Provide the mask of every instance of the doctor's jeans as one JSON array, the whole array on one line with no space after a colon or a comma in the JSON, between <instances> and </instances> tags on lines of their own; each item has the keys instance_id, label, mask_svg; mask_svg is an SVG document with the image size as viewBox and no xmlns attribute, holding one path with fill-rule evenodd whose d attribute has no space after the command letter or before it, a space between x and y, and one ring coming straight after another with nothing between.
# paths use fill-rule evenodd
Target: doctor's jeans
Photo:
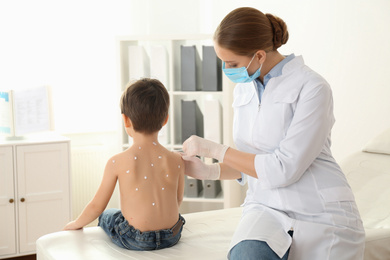
<instances>
[{"instance_id":1,"label":"doctor's jeans","mask_svg":"<svg viewBox=\"0 0 390 260\"><path fill-rule=\"evenodd\" d=\"M228 255L228 260L287 260L289 253L289 249L285 254L282 259L270 248L266 242L257 240L244 240L239 243L233 247L230 251Z\"/></svg>"}]
</instances>

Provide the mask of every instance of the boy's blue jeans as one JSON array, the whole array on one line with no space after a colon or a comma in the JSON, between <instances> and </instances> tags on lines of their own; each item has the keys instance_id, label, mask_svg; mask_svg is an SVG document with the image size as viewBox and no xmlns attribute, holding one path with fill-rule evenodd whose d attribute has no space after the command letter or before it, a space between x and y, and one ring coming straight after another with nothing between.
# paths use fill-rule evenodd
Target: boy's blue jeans
<instances>
[{"instance_id":1,"label":"boy's blue jeans","mask_svg":"<svg viewBox=\"0 0 390 260\"><path fill-rule=\"evenodd\" d=\"M179 213L179 221L170 229L142 232L131 226L123 216L119 209L107 209L99 217L99 221L98 226L100 226L115 244L125 249L143 251L161 249L173 246L179 241L185 220Z\"/></svg>"}]
</instances>

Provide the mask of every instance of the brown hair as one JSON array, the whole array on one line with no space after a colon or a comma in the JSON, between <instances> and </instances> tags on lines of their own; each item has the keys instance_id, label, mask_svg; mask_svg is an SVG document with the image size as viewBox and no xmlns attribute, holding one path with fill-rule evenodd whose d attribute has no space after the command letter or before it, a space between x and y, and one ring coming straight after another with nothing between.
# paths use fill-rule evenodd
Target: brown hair
<instances>
[{"instance_id":1,"label":"brown hair","mask_svg":"<svg viewBox=\"0 0 390 260\"><path fill-rule=\"evenodd\" d=\"M258 50L271 51L277 50L281 46L287 42L289 35L287 30L287 26L283 20L271 14L264 14L260 11L254 8L246 7L242 7L231 11L221 22L214 34L214 41L221 47L230 50L238 55L251 56Z\"/></svg>"},{"instance_id":2,"label":"brown hair","mask_svg":"<svg viewBox=\"0 0 390 260\"><path fill-rule=\"evenodd\" d=\"M129 85L123 93L121 97L120 108L121 106L121 113L129 117L133 125L134 130L141 133L150 134L159 131L162 127L168 114L169 104L169 95L165 87L159 80L155 79L143 78Z\"/></svg>"}]
</instances>

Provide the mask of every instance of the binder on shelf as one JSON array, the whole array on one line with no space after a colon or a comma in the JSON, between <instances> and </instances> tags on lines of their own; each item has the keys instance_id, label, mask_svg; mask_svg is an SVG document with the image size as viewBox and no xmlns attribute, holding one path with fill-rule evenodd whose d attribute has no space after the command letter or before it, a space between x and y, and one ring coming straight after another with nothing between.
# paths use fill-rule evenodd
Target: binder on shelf
<instances>
[{"instance_id":1,"label":"binder on shelf","mask_svg":"<svg viewBox=\"0 0 390 260\"><path fill-rule=\"evenodd\" d=\"M183 46L182 44L181 49L181 91L196 91L201 90L201 86L200 82L201 78L200 75L201 71L200 68L201 64L200 57L195 45L193 46Z\"/></svg>"},{"instance_id":2,"label":"binder on shelf","mask_svg":"<svg viewBox=\"0 0 390 260\"><path fill-rule=\"evenodd\" d=\"M203 185L201 180L199 180L186 176L185 181L185 196L188 197L194 198L199 197L203 189Z\"/></svg>"},{"instance_id":3,"label":"binder on shelf","mask_svg":"<svg viewBox=\"0 0 390 260\"><path fill-rule=\"evenodd\" d=\"M222 76L221 61L216 54L213 46L202 46L202 79L203 91L222 91Z\"/></svg>"},{"instance_id":4,"label":"binder on shelf","mask_svg":"<svg viewBox=\"0 0 390 260\"><path fill-rule=\"evenodd\" d=\"M149 58L143 46L133 45L132 45L128 47L129 73L129 81L133 81L142 78L146 77L150 77L150 63Z\"/></svg>"},{"instance_id":5,"label":"binder on shelf","mask_svg":"<svg viewBox=\"0 0 390 260\"><path fill-rule=\"evenodd\" d=\"M220 180L204 180L204 197L207 198L216 198L221 191L222 191L221 182Z\"/></svg>"},{"instance_id":6,"label":"binder on shelf","mask_svg":"<svg viewBox=\"0 0 390 260\"><path fill-rule=\"evenodd\" d=\"M129 147L133 145L133 138L131 136L127 136L128 143Z\"/></svg>"},{"instance_id":7,"label":"binder on shelf","mask_svg":"<svg viewBox=\"0 0 390 260\"><path fill-rule=\"evenodd\" d=\"M203 137L203 115L198 106L196 100L191 100L189 101L185 100L181 100L181 116L182 138L182 142L183 142L192 135L196 135L202 137Z\"/></svg>"},{"instance_id":8,"label":"binder on shelf","mask_svg":"<svg viewBox=\"0 0 390 260\"><path fill-rule=\"evenodd\" d=\"M212 141L217 143L221 143L222 141L222 108L220 103L218 99L214 99L210 100L205 100L204 103L204 111L207 111L204 116L204 138Z\"/></svg>"},{"instance_id":9,"label":"binder on shelf","mask_svg":"<svg viewBox=\"0 0 390 260\"><path fill-rule=\"evenodd\" d=\"M158 134L158 139L160 144L164 146L167 145L168 145L169 141L168 136L169 135L168 132L168 125L166 125L168 124L164 125L161 129Z\"/></svg>"},{"instance_id":10,"label":"binder on shelf","mask_svg":"<svg viewBox=\"0 0 390 260\"><path fill-rule=\"evenodd\" d=\"M168 89L168 85L169 83L168 79L169 75L169 69L168 56L166 48L162 45L155 45L150 47L150 77L153 78L160 80L164 86Z\"/></svg>"}]
</instances>

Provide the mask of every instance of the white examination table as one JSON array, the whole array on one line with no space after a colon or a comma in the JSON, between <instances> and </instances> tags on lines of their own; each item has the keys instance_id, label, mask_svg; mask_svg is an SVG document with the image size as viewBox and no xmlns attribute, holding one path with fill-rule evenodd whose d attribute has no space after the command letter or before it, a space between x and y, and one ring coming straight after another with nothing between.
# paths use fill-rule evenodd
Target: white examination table
<instances>
[{"instance_id":1,"label":"white examination table","mask_svg":"<svg viewBox=\"0 0 390 260\"><path fill-rule=\"evenodd\" d=\"M241 216L242 208L233 208L231 209L219 210L188 214L182 214L186 221L183 229L182 236L178 244L170 248L152 251L130 251L119 247L113 244L108 237L100 227L91 227L76 231L64 231L46 235L38 239L37 244L37 260L50 260L54 259L59 260L97 260L102 259L107 260L114 259L118 260L131 259L153 260L156 259L211 259L215 260L222 259L227 259L227 253L233 234Z\"/></svg>"},{"instance_id":2,"label":"white examination table","mask_svg":"<svg viewBox=\"0 0 390 260\"><path fill-rule=\"evenodd\" d=\"M372 140L363 148L363 151L354 153L341 162L340 164L349 182L354 193L357 205L361 215L366 233L366 238L364 260L386 260L390 259L390 129L389 129Z\"/></svg>"},{"instance_id":3,"label":"white examination table","mask_svg":"<svg viewBox=\"0 0 390 260\"><path fill-rule=\"evenodd\" d=\"M155 259L208 259L213 260L226 259L230 241L241 216L241 208L228 209L188 214L183 215L187 221L182 232L182 237L178 244L171 248L154 251L129 251L118 247L112 243L100 227L85 228L81 231L66 231L49 234L42 237L37 241L37 260L65 259L80 260L140 259L144 260ZM341 166L347 177L354 192L358 207L361 214L366 232L365 260L383 260L390 259L390 130L376 138L365 147L364 151L353 154L341 162Z\"/></svg>"}]
</instances>

